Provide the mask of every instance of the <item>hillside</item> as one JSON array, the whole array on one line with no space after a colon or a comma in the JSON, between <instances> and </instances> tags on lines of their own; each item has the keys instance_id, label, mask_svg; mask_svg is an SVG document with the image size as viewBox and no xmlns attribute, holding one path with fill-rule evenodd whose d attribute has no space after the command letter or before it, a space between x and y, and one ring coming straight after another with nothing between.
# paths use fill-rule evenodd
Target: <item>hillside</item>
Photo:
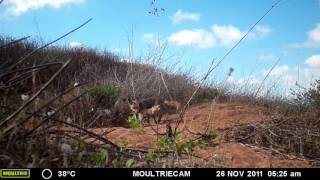
<instances>
[{"instance_id":1,"label":"hillside","mask_svg":"<svg viewBox=\"0 0 320 180\"><path fill-rule=\"evenodd\" d=\"M110 52L86 48L54 47L39 48L43 45L34 41L15 41L11 38L0 37L0 166L10 167L318 167L320 158L319 135L319 99L320 86L316 84L306 91L295 94L296 98L292 100L274 96L255 96L255 92L238 93L230 90L223 83L205 82L201 87L190 71L178 72L166 67L157 66L158 57L150 58L147 64L138 59L131 62L125 62ZM137 117L133 116L128 104L128 98L146 99L153 98L160 100L174 100L179 102L186 108L178 113L165 115L159 124L150 124L140 125ZM174 131L171 135L165 134L169 125Z\"/></svg>"}]
</instances>

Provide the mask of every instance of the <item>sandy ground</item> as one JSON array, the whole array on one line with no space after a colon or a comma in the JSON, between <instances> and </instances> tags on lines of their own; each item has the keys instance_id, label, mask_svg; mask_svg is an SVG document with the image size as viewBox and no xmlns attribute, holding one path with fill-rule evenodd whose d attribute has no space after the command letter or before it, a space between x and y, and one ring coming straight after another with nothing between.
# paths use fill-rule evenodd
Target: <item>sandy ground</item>
<instances>
[{"instance_id":1,"label":"sandy ground","mask_svg":"<svg viewBox=\"0 0 320 180\"><path fill-rule=\"evenodd\" d=\"M179 126L179 130L185 129L181 134L179 140L195 139L197 132L202 132L207 128L210 130L218 130L218 137L214 140L215 146L195 147L194 150L196 157L204 162L206 162L209 167L292 167L309 167L310 165L306 161L290 159L286 157L269 150L265 150L257 147L250 146L235 142L228 142L224 137L223 130L244 124L252 123L263 120L260 110L256 107L251 107L247 105L243 105L238 103L221 103L212 105L207 103L191 107L185 114L186 124ZM156 147L155 143L157 139L156 132L149 126L147 126L142 129L137 130L120 127L90 129L97 134L102 134L114 143L119 144L125 141L128 142L128 147L130 148L147 150ZM161 123L158 127L160 134L165 132L165 125L168 120L174 129L177 114L172 115L168 115L163 118ZM157 125L152 125L153 129L157 129ZM94 139L87 139L87 141L91 141ZM106 133L107 131L113 131L107 134ZM96 143L100 143L99 141L95 141Z\"/></svg>"}]
</instances>

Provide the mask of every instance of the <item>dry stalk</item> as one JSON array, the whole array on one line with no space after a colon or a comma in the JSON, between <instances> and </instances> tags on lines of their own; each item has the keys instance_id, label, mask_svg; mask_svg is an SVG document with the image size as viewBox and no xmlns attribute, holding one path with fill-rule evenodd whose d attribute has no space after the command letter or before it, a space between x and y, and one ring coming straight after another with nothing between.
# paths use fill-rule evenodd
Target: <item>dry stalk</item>
<instances>
[{"instance_id":1,"label":"dry stalk","mask_svg":"<svg viewBox=\"0 0 320 180\"><path fill-rule=\"evenodd\" d=\"M279 58L272 67L266 75L260 84L255 94L254 93L254 97L256 97L262 87L264 82L270 74L272 71L280 61L282 57L281 55Z\"/></svg>"},{"instance_id":2,"label":"dry stalk","mask_svg":"<svg viewBox=\"0 0 320 180\"><path fill-rule=\"evenodd\" d=\"M200 82L199 85L193 93L183 108L183 109L179 115L179 119L177 120L176 125L174 132L175 133L176 133L179 126L182 121L184 122L184 126L186 123L184 119L184 114L191 101L196 93L198 92L202 85L206 80L213 70L215 70L226 58L249 34L263 18L271 12L271 10L275 8L282 0L279 0L273 4L263 15L256 23L251 26L251 27L237 43L220 59L217 64L213 66L214 62L214 59L213 59L209 68L207 72Z\"/></svg>"},{"instance_id":3,"label":"dry stalk","mask_svg":"<svg viewBox=\"0 0 320 180\"><path fill-rule=\"evenodd\" d=\"M70 59L65 63L64 63L62 67L44 84L43 87L28 100L13 113L0 123L0 127L1 127L9 121L15 117L24 109L38 97L53 81L68 65L71 61L71 59Z\"/></svg>"},{"instance_id":4,"label":"dry stalk","mask_svg":"<svg viewBox=\"0 0 320 180\"><path fill-rule=\"evenodd\" d=\"M7 127L3 132L7 132L13 129L14 128L19 126L23 124L29 119L34 116L37 116L38 112L39 114L41 110L47 107L59 98L66 94L67 94L73 90L74 89L81 86L86 84L87 83L83 83L81 84L77 84L79 85L70 88L59 94L55 97L50 100L44 104L39 108L33 112L28 114L30 115L28 116L19 122L17 123L15 123ZM15 109L1 106L1 108L4 108L13 110Z\"/></svg>"},{"instance_id":5,"label":"dry stalk","mask_svg":"<svg viewBox=\"0 0 320 180\"><path fill-rule=\"evenodd\" d=\"M71 34L77 30L81 28L91 21L93 19L91 18L76 28L67 33L56 39L40 47L35 49L23 57L19 59L16 63L12 65L5 69L7 70L4 71L8 71L12 69L24 61L32 55L36 53L38 51L45 48L58 41ZM3 75L4 74L0 74L0 79Z\"/></svg>"},{"instance_id":6,"label":"dry stalk","mask_svg":"<svg viewBox=\"0 0 320 180\"><path fill-rule=\"evenodd\" d=\"M26 37L21 38L10 42L6 44L0 46L0 48L4 48L12 45L18 43L27 39L31 37L30 36L26 36ZM0 4L4 1L2 0L1 2L0 0Z\"/></svg>"}]
</instances>

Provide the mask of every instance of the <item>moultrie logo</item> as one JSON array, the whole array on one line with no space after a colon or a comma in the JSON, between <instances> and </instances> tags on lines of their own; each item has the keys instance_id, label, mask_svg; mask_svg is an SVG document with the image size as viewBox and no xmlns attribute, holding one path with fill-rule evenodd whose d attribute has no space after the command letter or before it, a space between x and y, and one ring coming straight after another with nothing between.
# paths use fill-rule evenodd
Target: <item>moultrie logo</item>
<instances>
[{"instance_id":1,"label":"moultrie logo","mask_svg":"<svg viewBox=\"0 0 320 180\"><path fill-rule=\"evenodd\" d=\"M30 169L0 169L0 178L30 178Z\"/></svg>"}]
</instances>

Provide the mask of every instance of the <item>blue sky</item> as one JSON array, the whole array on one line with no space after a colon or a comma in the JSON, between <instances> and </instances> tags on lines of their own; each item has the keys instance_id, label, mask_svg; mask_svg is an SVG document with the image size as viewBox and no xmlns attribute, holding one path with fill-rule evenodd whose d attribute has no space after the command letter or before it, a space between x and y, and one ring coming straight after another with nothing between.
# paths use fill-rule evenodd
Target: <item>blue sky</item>
<instances>
[{"instance_id":1,"label":"blue sky","mask_svg":"<svg viewBox=\"0 0 320 180\"><path fill-rule=\"evenodd\" d=\"M156 7L165 9L156 17L149 14L151 0L107 0L103 1L99 0L5 0L0 6L0 35L13 37L17 38L28 35L46 42L54 39L92 17L93 21L83 28L62 40L58 44L77 46L83 46L104 49L127 56L128 52L128 36L133 39L135 57L146 57L150 50L157 47L159 38L161 44L167 44L164 56L167 59L165 65L180 63L173 68L189 69L194 66L194 73L200 76L205 73L212 58L220 58L229 50L276 0L156 0ZM282 55L282 59L270 75L269 83L277 82L281 86L288 88L296 87L295 82L305 86L311 81L320 77L320 0L282 0L278 6L260 22L254 30L232 53L213 74L211 78L223 79L229 67L233 67L235 71L228 80L230 83L239 84L243 83L245 79L250 79L252 84L258 84L278 58ZM157 53L157 49L151 52Z\"/></svg>"}]
</instances>

